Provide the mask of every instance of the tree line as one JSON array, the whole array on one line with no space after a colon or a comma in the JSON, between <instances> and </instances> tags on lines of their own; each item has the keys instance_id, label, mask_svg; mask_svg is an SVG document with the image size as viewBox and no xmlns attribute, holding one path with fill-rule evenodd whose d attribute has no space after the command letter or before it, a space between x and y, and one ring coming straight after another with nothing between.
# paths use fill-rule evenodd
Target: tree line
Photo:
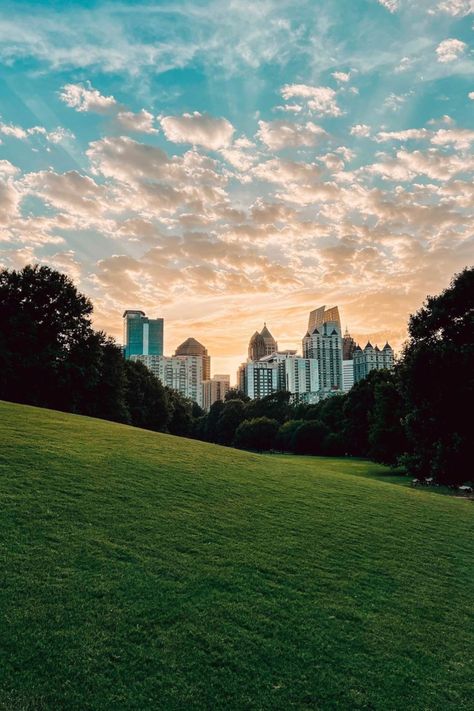
<instances>
[{"instance_id":1,"label":"tree line","mask_svg":"<svg viewBox=\"0 0 474 711\"><path fill-rule=\"evenodd\" d=\"M249 400L243 393L231 389L224 402L215 402L207 413L175 391L163 386L143 364L125 360L120 347L103 332L92 329L92 302L78 292L70 278L43 265L0 271L0 398L102 418L154 430L257 451L269 450L314 455L366 457L389 465L402 464L410 474L421 479L432 477L442 484L459 484L472 478L470 471L470 442L474 388L474 268L467 269L455 276L449 288L439 295L427 298L422 308L408 319L408 338L395 371L373 371L346 394L336 394L316 404L291 403L289 393L279 392L259 400Z\"/></svg>"}]
</instances>

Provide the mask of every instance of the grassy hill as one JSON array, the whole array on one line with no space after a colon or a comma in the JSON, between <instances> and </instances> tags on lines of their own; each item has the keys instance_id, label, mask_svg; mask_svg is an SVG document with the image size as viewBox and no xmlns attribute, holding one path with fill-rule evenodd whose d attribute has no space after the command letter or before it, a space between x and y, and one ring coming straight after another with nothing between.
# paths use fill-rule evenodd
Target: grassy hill
<instances>
[{"instance_id":1,"label":"grassy hill","mask_svg":"<svg viewBox=\"0 0 474 711\"><path fill-rule=\"evenodd\" d=\"M473 597L472 502L403 486L382 467L364 461L251 454L96 420L0 402L0 709L14 711L157 709L470 709L473 638L470 618Z\"/></svg>"}]
</instances>

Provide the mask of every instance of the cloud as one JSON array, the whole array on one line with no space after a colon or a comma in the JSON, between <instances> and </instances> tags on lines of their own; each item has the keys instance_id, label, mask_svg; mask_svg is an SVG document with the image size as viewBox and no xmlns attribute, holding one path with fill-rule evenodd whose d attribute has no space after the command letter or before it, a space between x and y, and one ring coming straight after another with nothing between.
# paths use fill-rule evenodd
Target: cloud
<instances>
[{"instance_id":1,"label":"cloud","mask_svg":"<svg viewBox=\"0 0 474 711\"><path fill-rule=\"evenodd\" d=\"M466 129L440 129L435 133L431 139L431 143L434 145L443 146L452 145L457 149L461 150L470 148L470 146L474 141L474 131Z\"/></svg>"},{"instance_id":2,"label":"cloud","mask_svg":"<svg viewBox=\"0 0 474 711\"><path fill-rule=\"evenodd\" d=\"M274 158L259 165L253 169L252 173L256 178L273 183L285 185L292 183L312 183L321 176L321 169L313 163L311 164Z\"/></svg>"},{"instance_id":3,"label":"cloud","mask_svg":"<svg viewBox=\"0 0 474 711\"><path fill-rule=\"evenodd\" d=\"M445 13L455 17L464 17L474 12L474 0L441 0L435 8L428 11L429 14Z\"/></svg>"},{"instance_id":4,"label":"cloud","mask_svg":"<svg viewBox=\"0 0 474 711\"><path fill-rule=\"evenodd\" d=\"M104 96L96 89L94 89L88 81L86 87L82 84L65 84L59 94L61 100L68 106L79 112L92 112L102 114L107 114L117 108L117 100L112 96Z\"/></svg>"},{"instance_id":5,"label":"cloud","mask_svg":"<svg viewBox=\"0 0 474 711\"><path fill-rule=\"evenodd\" d=\"M205 147L210 150L217 150L221 148L227 147L230 143L235 130L231 123L226 118L216 118L196 111L191 114L187 112L181 116L165 116L160 118L160 122L167 139L175 143L188 143Z\"/></svg>"},{"instance_id":6,"label":"cloud","mask_svg":"<svg viewBox=\"0 0 474 711\"><path fill-rule=\"evenodd\" d=\"M282 87L281 92L282 96L286 100L293 98L305 99L308 109L319 116L330 116L337 117L342 115L342 111L337 104L336 99L336 91L329 87L320 86L316 87L303 84L287 84Z\"/></svg>"},{"instance_id":7,"label":"cloud","mask_svg":"<svg viewBox=\"0 0 474 711\"><path fill-rule=\"evenodd\" d=\"M7 136L22 140L26 139L28 135L28 132L20 126L16 126L12 124L6 124L0 122L0 133Z\"/></svg>"},{"instance_id":8,"label":"cloud","mask_svg":"<svg viewBox=\"0 0 474 711\"><path fill-rule=\"evenodd\" d=\"M469 91L468 97L470 100L474 100L474 91L470 92Z\"/></svg>"},{"instance_id":9,"label":"cloud","mask_svg":"<svg viewBox=\"0 0 474 711\"><path fill-rule=\"evenodd\" d=\"M0 133L6 136L20 140L26 140L31 136L37 135L42 136L50 143L57 144L69 139L73 139L75 136L70 130L62 127L58 127L50 132L45 127L39 126L34 126L27 129L17 125L11 124L0 123Z\"/></svg>"},{"instance_id":10,"label":"cloud","mask_svg":"<svg viewBox=\"0 0 474 711\"><path fill-rule=\"evenodd\" d=\"M394 112L398 111L406 102L408 98L414 94L413 90L408 91L408 92L401 94L390 93L383 103L383 106Z\"/></svg>"},{"instance_id":11,"label":"cloud","mask_svg":"<svg viewBox=\"0 0 474 711\"><path fill-rule=\"evenodd\" d=\"M369 137L371 133L371 127L365 124L357 124L353 126L352 126L350 130L350 134L354 136L361 137Z\"/></svg>"},{"instance_id":12,"label":"cloud","mask_svg":"<svg viewBox=\"0 0 474 711\"><path fill-rule=\"evenodd\" d=\"M429 138L430 132L424 128L419 129L404 129L406 130L388 132L382 131L377 133L374 140L378 143L388 141L396 141L419 140Z\"/></svg>"},{"instance_id":13,"label":"cloud","mask_svg":"<svg viewBox=\"0 0 474 711\"><path fill-rule=\"evenodd\" d=\"M433 148L428 151L424 152L418 150L411 152L404 150L397 151L395 158L388 158L365 168L366 172L380 175L389 180L406 182L415 178L419 175L424 175L434 180L448 180L453 176L459 173L468 173L474 169L474 156L466 156L448 155L440 153Z\"/></svg>"},{"instance_id":14,"label":"cloud","mask_svg":"<svg viewBox=\"0 0 474 711\"><path fill-rule=\"evenodd\" d=\"M344 73L346 72L336 71L331 74L332 77L337 81L343 83L347 83L350 79L350 72Z\"/></svg>"},{"instance_id":15,"label":"cloud","mask_svg":"<svg viewBox=\"0 0 474 711\"><path fill-rule=\"evenodd\" d=\"M378 0L379 4L386 8L390 13L395 13L399 8L399 0Z\"/></svg>"},{"instance_id":16,"label":"cloud","mask_svg":"<svg viewBox=\"0 0 474 711\"><path fill-rule=\"evenodd\" d=\"M465 43L460 40L451 38L442 41L436 49L437 58L440 63L448 63L457 60L465 51L467 47L466 43Z\"/></svg>"},{"instance_id":17,"label":"cloud","mask_svg":"<svg viewBox=\"0 0 474 711\"><path fill-rule=\"evenodd\" d=\"M129 111L119 111L116 118L118 124L123 130L131 132L150 134L158 133L158 129L153 126L154 119L153 114L143 109L136 113Z\"/></svg>"},{"instance_id":18,"label":"cloud","mask_svg":"<svg viewBox=\"0 0 474 711\"><path fill-rule=\"evenodd\" d=\"M316 145L323 137L327 135L324 129L310 121L304 124L293 123L289 121L277 120L272 122L258 121L259 129L256 136L272 150L278 151L287 148L291 148Z\"/></svg>"}]
</instances>

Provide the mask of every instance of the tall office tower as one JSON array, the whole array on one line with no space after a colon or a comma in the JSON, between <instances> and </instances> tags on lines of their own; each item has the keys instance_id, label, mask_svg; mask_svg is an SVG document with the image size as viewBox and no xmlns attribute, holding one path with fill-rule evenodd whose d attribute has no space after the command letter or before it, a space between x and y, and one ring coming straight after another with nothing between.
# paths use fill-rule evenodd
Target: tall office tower
<instances>
[{"instance_id":1,"label":"tall office tower","mask_svg":"<svg viewBox=\"0 0 474 711\"><path fill-rule=\"evenodd\" d=\"M139 310L126 310L123 315L123 340L124 356L128 359L135 355L163 355L163 337L164 323L163 318L151 319L147 318L144 312Z\"/></svg>"},{"instance_id":2,"label":"tall office tower","mask_svg":"<svg viewBox=\"0 0 474 711\"><path fill-rule=\"evenodd\" d=\"M351 389L354 384L354 363L353 359L344 359L342 365L343 371L343 391L347 392Z\"/></svg>"},{"instance_id":3,"label":"tall office tower","mask_svg":"<svg viewBox=\"0 0 474 711\"><path fill-rule=\"evenodd\" d=\"M354 352L353 364L354 382L357 383L368 375L373 369L384 369L391 370L394 366L394 353L392 348L387 342L382 350L368 342L363 351L358 345Z\"/></svg>"},{"instance_id":4,"label":"tall office tower","mask_svg":"<svg viewBox=\"0 0 474 711\"><path fill-rule=\"evenodd\" d=\"M296 355L296 351L282 351L266 356L259 361L249 361L241 365L238 372L238 386L250 399L261 398L279 391L287 391L291 393L293 401L317 402L319 385L318 370L318 365L316 361Z\"/></svg>"},{"instance_id":5,"label":"tall office tower","mask_svg":"<svg viewBox=\"0 0 474 711\"><path fill-rule=\"evenodd\" d=\"M343 337L343 360L345 361L352 360L354 351L356 347L356 343L349 333L347 327Z\"/></svg>"},{"instance_id":6,"label":"tall office tower","mask_svg":"<svg viewBox=\"0 0 474 711\"><path fill-rule=\"evenodd\" d=\"M311 312L309 319L309 329L303 340L303 354L304 358L316 359L318 363L319 377L319 397L324 397L336 391L343 389L342 364L342 335L338 307L333 307L329 309L322 307Z\"/></svg>"},{"instance_id":7,"label":"tall office tower","mask_svg":"<svg viewBox=\"0 0 474 711\"><path fill-rule=\"evenodd\" d=\"M278 363L278 390L282 390L291 393L293 401L302 401L310 403L316 403L319 399L318 395L319 387L319 377L318 362L313 359L306 358L296 355L296 351L287 350L277 352L263 358L260 362L274 363Z\"/></svg>"},{"instance_id":8,"label":"tall office tower","mask_svg":"<svg viewBox=\"0 0 474 711\"><path fill-rule=\"evenodd\" d=\"M209 380L205 380L203 383L203 409L208 412L212 404L217 401L223 401L227 393L230 389L230 375L215 375Z\"/></svg>"},{"instance_id":9,"label":"tall office tower","mask_svg":"<svg viewBox=\"0 0 474 711\"><path fill-rule=\"evenodd\" d=\"M342 333L342 330L339 313L337 306L333 307L327 309L325 305L310 312L308 326L308 333L312 334L315 328L329 322L333 322L337 324L340 332Z\"/></svg>"},{"instance_id":10,"label":"tall office tower","mask_svg":"<svg viewBox=\"0 0 474 711\"><path fill-rule=\"evenodd\" d=\"M203 360L202 356L190 355L176 356L132 355L131 360L142 362L158 379L162 384L179 392L185 397L195 401L201 408L203 405Z\"/></svg>"},{"instance_id":11,"label":"tall office tower","mask_svg":"<svg viewBox=\"0 0 474 711\"><path fill-rule=\"evenodd\" d=\"M181 345L177 347L174 356L198 356L202 357L203 367L202 365L203 375L203 380L210 380L210 357L206 348L194 338L187 338Z\"/></svg>"},{"instance_id":12,"label":"tall office tower","mask_svg":"<svg viewBox=\"0 0 474 711\"><path fill-rule=\"evenodd\" d=\"M270 355L278 350L278 344L269 331L265 323L261 332L256 331L250 339L248 350L248 361L257 361L266 355Z\"/></svg>"},{"instance_id":13,"label":"tall office tower","mask_svg":"<svg viewBox=\"0 0 474 711\"><path fill-rule=\"evenodd\" d=\"M277 362L254 361L250 361L241 365L238 370L237 376L238 388L252 399L262 398L272 394L279 390L279 367Z\"/></svg>"}]
</instances>

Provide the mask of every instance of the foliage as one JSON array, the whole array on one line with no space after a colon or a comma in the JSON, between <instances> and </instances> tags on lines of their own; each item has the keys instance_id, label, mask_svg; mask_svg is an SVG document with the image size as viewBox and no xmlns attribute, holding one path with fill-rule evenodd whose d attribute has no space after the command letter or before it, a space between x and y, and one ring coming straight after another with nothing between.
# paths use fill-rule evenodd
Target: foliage
<instances>
[{"instance_id":1,"label":"foliage","mask_svg":"<svg viewBox=\"0 0 474 711\"><path fill-rule=\"evenodd\" d=\"M329 430L325 423L319 420L308 420L295 430L293 437L293 449L297 454L316 455L320 455L324 453L324 446L325 440L329 433Z\"/></svg>"},{"instance_id":2,"label":"foliage","mask_svg":"<svg viewBox=\"0 0 474 711\"><path fill-rule=\"evenodd\" d=\"M294 433L304 422L304 420L291 419L281 425L278 431L275 441L275 448L283 452L294 452Z\"/></svg>"},{"instance_id":3,"label":"foliage","mask_svg":"<svg viewBox=\"0 0 474 711\"><path fill-rule=\"evenodd\" d=\"M279 428L279 424L277 420L263 416L249 420L244 420L236 429L233 445L239 448L261 451L267 451L273 448L275 443L275 439Z\"/></svg>"},{"instance_id":4,"label":"foliage","mask_svg":"<svg viewBox=\"0 0 474 711\"><path fill-rule=\"evenodd\" d=\"M472 418L470 414L474 397L474 268L465 270L454 278L449 288L436 297L428 297L424 305L409 321L409 340L404 350L400 371L400 381L406 409L405 426L410 446L409 456L405 460L412 474L420 478L434 477L441 483L458 484L469 479L472 468Z\"/></svg>"}]
</instances>

